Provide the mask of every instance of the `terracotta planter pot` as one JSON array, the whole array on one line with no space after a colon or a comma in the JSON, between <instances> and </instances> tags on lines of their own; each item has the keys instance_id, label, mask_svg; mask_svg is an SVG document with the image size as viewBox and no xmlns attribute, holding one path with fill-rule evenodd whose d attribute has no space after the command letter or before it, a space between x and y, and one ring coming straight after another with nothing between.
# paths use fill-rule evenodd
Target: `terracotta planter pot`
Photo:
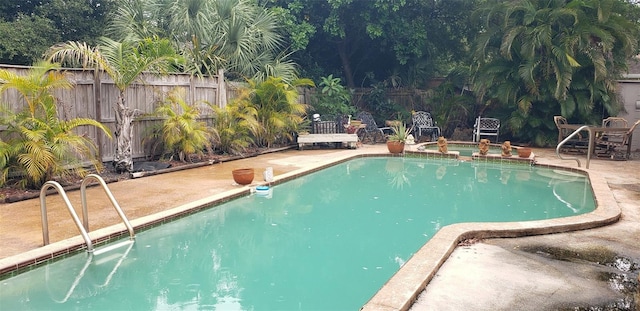
<instances>
[{"instance_id":1,"label":"terracotta planter pot","mask_svg":"<svg viewBox=\"0 0 640 311\"><path fill-rule=\"evenodd\" d=\"M236 183L242 185L246 185L251 184L254 178L254 169L252 168L245 168L243 169L237 169L232 171L233 178Z\"/></svg>"},{"instance_id":2,"label":"terracotta planter pot","mask_svg":"<svg viewBox=\"0 0 640 311\"><path fill-rule=\"evenodd\" d=\"M533 149L525 147L521 147L517 149L518 156L522 158L526 158L530 157L532 150Z\"/></svg>"},{"instance_id":3,"label":"terracotta planter pot","mask_svg":"<svg viewBox=\"0 0 640 311\"><path fill-rule=\"evenodd\" d=\"M404 146L405 146L404 142L390 141L388 141L387 144L388 149L390 153L396 154L401 153L404 151Z\"/></svg>"}]
</instances>

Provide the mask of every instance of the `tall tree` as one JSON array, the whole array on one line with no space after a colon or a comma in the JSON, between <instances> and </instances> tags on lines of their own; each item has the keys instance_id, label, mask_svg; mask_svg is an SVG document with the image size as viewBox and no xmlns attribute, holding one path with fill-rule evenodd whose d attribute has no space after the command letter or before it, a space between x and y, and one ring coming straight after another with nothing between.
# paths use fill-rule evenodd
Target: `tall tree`
<instances>
[{"instance_id":1,"label":"tall tree","mask_svg":"<svg viewBox=\"0 0 640 311\"><path fill-rule=\"evenodd\" d=\"M0 63L19 65L30 65L40 58L47 48L59 41L61 37L53 22L51 20L38 16L31 16L19 13L15 20L9 21L0 19Z\"/></svg>"},{"instance_id":2,"label":"tall tree","mask_svg":"<svg viewBox=\"0 0 640 311\"><path fill-rule=\"evenodd\" d=\"M127 40L120 42L107 38L102 38L99 45L92 47L83 42L69 42L54 46L49 50L48 55L50 60L64 61L104 71L114 82L119 91L119 96L115 104L116 122L115 134L116 138L116 147L114 159L114 166L118 172L129 172L133 171L132 146L132 138L133 132L132 121L138 112L127 105L125 97L125 91L132 83L136 82L144 71L152 71L160 73L167 73L180 59L167 39L150 38L139 40Z\"/></svg>"},{"instance_id":3,"label":"tall tree","mask_svg":"<svg viewBox=\"0 0 640 311\"><path fill-rule=\"evenodd\" d=\"M637 51L638 23L630 21L623 16L631 4L621 0L522 0L506 2L495 0L490 0L474 13L484 27L477 39L475 47L476 67L474 86L484 105L498 107L498 113L507 119L507 127L517 139L543 145L553 142L553 115L560 114L577 122L592 123L606 115L615 115L620 108L616 95L616 79L625 70L628 59Z\"/></svg>"},{"instance_id":4,"label":"tall tree","mask_svg":"<svg viewBox=\"0 0 640 311\"><path fill-rule=\"evenodd\" d=\"M84 41L94 45L96 38L100 37L105 27L108 13L113 7L114 0L43 0L35 1L31 0L11 1L0 1L0 62L21 65L30 65L41 58L47 48L61 41Z\"/></svg>"},{"instance_id":5,"label":"tall tree","mask_svg":"<svg viewBox=\"0 0 640 311\"><path fill-rule=\"evenodd\" d=\"M393 80L396 86L417 86L432 76L446 74L450 67L450 63L463 60L466 56L468 38L475 28L466 21L475 4L475 0L426 1L418 0L391 1L387 0L337 0L327 1L305 0L262 0L265 5L279 7L278 11L284 20L284 24L290 34L289 39L291 46L300 50L295 55L296 61L316 79L331 74L340 75L351 89L362 84L369 85L381 80Z\"/></svg>"}]
</instances>

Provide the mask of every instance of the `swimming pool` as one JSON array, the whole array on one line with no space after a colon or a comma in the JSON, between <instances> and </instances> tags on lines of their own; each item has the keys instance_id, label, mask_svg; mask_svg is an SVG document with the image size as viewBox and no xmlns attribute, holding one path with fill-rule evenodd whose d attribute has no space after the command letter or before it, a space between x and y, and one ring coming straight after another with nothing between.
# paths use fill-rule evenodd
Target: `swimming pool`
<instances>
[{"instance_id":1,"label":"swimming pool","mask_svg":"<svg viewBox=\"0 0 640 311\"><path fill-rule=\"evenodd\" d=\"M407 158L369 158L350 161L274 187L272 199L255 196L245 197L139 234L131 250L124 256L128 248L96 256L83 273L88 256L79 254L1 282L0 301L10 309L86 309L95 308L158 309L187 308L212 309L357 309L422 245L442 227L452 223L470 221L504 221L544 219L574 215L593 211L594 204L588 181L584 176L522 165L492 165L454 161L431 161Z\"/></svg>"}]
</instances>

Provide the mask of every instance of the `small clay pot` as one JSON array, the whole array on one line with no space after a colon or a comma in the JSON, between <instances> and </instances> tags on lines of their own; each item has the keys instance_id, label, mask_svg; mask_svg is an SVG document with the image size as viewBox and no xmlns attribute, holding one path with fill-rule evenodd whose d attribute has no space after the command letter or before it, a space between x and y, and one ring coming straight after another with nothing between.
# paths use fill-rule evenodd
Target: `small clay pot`
<instances>
[{"instance_id":1,"label":"small clay pot","mask_svg":"<svg viewBox=\"0 0 640 311\"><path fill-rule=\"evenodd\" d=\"M525 147L521 147L517 148L518 157L525 158L529 158L531 154L532 150L531 148Z\"/></svg>"},{"instance_id":2,"label":"small clay pot","mask_svg":"<svg viewBox=\"0 0 640 311\"><path fill-rule=\"evenodd\" d=\"M242 185L246 185L251 184L254 178L254 169L252 168L244 168L242 169L237 169L232 171L233 178L236 183Z\"/></svg>"}]
</instances>

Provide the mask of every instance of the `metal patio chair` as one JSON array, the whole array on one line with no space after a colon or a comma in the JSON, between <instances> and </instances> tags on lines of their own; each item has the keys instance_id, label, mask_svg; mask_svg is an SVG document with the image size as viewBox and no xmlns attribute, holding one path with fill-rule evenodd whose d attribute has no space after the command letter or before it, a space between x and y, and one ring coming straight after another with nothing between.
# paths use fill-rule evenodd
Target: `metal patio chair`
<instances>
[{"instance_id":1,"label":"metal patio chair","mask_svg":"<svg viewBox=\"0 0 640 311\"><path fill-rule=\"evenodd\" d=\"M473 132L473 141L479 143L481 136L495 136L495 140L494 143L497 143L499 139L500 120L495 118L488 118L478 117L475 122Z\"/></svg>"},{"instance_id":2,"label":"metal patio chair","mask_svg":"<svg viewBox=\"0 0 640 311\"><path fill-rule=\"evenodd\" d=\"M423 132L427 133L431 135L431 141L435 141L441 135L441 131L439 127L435 123L430 113L423 111L417 111L412 116L413 130L415 138L418 139L421 137Z\"/></svg>"}]
</instances>

